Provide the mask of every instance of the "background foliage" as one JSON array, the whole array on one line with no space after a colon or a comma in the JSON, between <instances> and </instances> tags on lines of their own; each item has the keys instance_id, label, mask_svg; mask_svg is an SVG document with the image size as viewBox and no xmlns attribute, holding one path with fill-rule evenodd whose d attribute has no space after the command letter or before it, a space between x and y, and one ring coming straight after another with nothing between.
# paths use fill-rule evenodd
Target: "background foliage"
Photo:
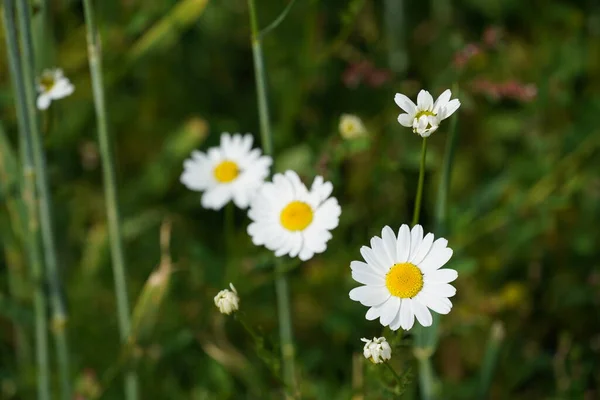
<instances>
[{"instance_id":1,"label":"background foliage","mask_svg":"<svg viewBox=\"0 0 600 400\"><path fill-rule=\"evenodd\" d=\"M451 191L447 239L456 252L450 267L460 270L453 312L441 319L442 336L435 362L447 399L470 399L476 396L484 354L494 322L496 337L504 337L493 379L490 398L596 399L599 395L600 324L597 316L600 299L600 257L598 228L600 221L600 127L600 5L590 1L438 1L299 0L283 24L264 39L275 138L276 170L295 169L309 182L318 173L333 181L343 213L327 252L302 265L290 262L294 323L301 388L304 398L349 399L359 381L353 354L363 350L359 338L379 335L381 327L364 319L365 308L349 300L351 260L360 259L358 249L387 224L395 227L410 221L418 170L420 137L397 124L396 91L413 97L423 87L435 95L456 83L460 89L458 140ZM144 399L268 398L277 395L278 384L269 371L270 353L278 354L272 267L267 250L253 247L245 231L249 220L241 210L235 212L236 231L227 238L223 225L225 214L201 209L198 194L186 190L178 181L183 161L192 149L216 145L220 132L253 132L258 143L258 125L246 1L105 0L96 2L101 24L110 124L114 140L132 302L160 260L159 227L164 218L172 221L171 253L174 271L155 326L142 339L136 352ZM78 1L52 0L53 41L46 40L52 64L63 68L77 88L73 96L54 104L45 139L56 214L59 251L70 315L68 325L76 377L82 398L92 398L95 390L105 390L106 398L120 398L120 380L105 381L105 372L117 364L119 344L113 292L82 10ZM0 117L10 142L0 144L2 258L0 262L0 398L31 399L35 381L31 369L19 377L13 330L15 320L30 330L33 323L28 287L9 281L9 268L18 276L27 276L18 232L11 222L10 200L15 196L16 123L3 39L0 43ZM226 262L236 267L232 280L241 294L244 318L264 336L263 347L258 349L235 320L217 314L212 298L228 282L223 273ZM422 225L433 230L433 213L448 123L430 139ZM340 114L359 114L370 132L367 139L346 142L336 130ZM395 349L393 366L407 377L406 398L417 397L414 360L407 345ZM377 380L389 383L388 370L365 364L367 398L389 397ZM257 0L261 26L267 26L288 2ZM32 347L22 349L21 357L31 358ZM229 240L236 251L225 252Z\"/></svg>"}]
</instances>

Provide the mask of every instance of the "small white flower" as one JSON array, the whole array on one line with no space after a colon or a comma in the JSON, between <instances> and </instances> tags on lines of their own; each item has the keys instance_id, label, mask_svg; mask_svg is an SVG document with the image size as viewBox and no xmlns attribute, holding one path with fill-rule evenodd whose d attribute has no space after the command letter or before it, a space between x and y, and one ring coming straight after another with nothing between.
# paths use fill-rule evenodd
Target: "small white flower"
<instances>
[{"instance_id":1,"label":"small white flower","mask_svg":"<svg viewBox=\"0 0 600 400\"><path fill-rule=\"evenodd\" d=\"M287 171L283 174L275 174L272 182L266 182L261 188L251 204L248 215L253 222L248 227L248 232L255 245L263 245L280 257L287 254L291 257L298 257L304 261L312 258L315 253L323 253L326 249L326 243L333 237L329 231L338 226L341 209L336 198L330 196L333 189L331 182L325 182L321 176L315 177L310 192L294 171Z\"/></svg>"},{"instance_id":2,"label":"small white flower","mask_svg":"<svg viewBox=\"0 0 600 400\"><path fill-rule=\"evenodd\" d=\"M193 151L191 157L184 162L184 170L180 179L183 184L191 190L204 191L201 200L202 207L219 210L231 200L241 209L247 208L253 196L269 174L269 169L272 163L271 157L262 155L260 148L252 149L253 137L249 134L244 135L223 133L220 139L220 146L208 149L207 153Z\"/></svg>"},{"instance_id":3,"label":"small white flower","mask_svg":"<svg viewBox=\"0 0 600 400\"><path fill-rule=\"evenodd\" d=\"M57 100L71 95L74 91L74 87L69 80L63 75L63 71L60 69L54 69L50 70L44 70L37 83L37 87L39 94L37 100L37 105L38 109L43 110L47 109L49 107L52 100Z\"/></svg>"},{"instance_id":4,"label":"small white flower","mask_svg":"<svg viewBox=\"0 0 600 400\"><path fill-rule=\"evenodd\" d=\"M239 308L239 298L236 290L232 283L230 283L231 290L227 289L221 290L214 298L214 303L221 313L228 315L238 310Z\"/></svg>"},{"instance_id":5,"label":"small white flower","mask_svg":"<svg viewBox=\"0 0 600 400\"><path fill-rule=\"evenodd\" d=\"M394 99L396 103L405 113L399 115L398 122L405 127L412 127L414 132L423 137L428 137L438 128L441 121L447 118L455 112L460 106L460 101L457 99L450 100L451 92L448 88L438 98L435 102L428 91L422 90L419 92L416 105L406 96L397 92Z\"/></svg>"},{"instance_id":6,"label":"small white flower","mask_svg":"<svg viewBox=\"0 0 600 400\"><path fill-rule=\"evenodd\" d=\"M375 337L371 340L369 340L364 338L360 339L365 343L363 353L364 357L368 359L372 362L376 364L383 363L391 358L391 348L385 337L374 338Z\"/></svg>"},{"instance_id":7,"label":"small white flower","mask_svg":"<svg viewBox=\"0 0 600 400\"><path fill-rule=\"evenodd\" d=\"M414 323L415 316L421 325L426 327L432 325L432 316L429 309L441 314L448 314L453 306L449 298L455 295L456 290L450 283L458 277L457 271L450 269L439 269L451 259L453 251L447 247L447 239L440 238L434 241L434 235L429 233L423 238L423 228L419 225L414 226L412 230L405 224L400 227L397 237L389 226L383 228L381 237L376 236L371 239L371 247L364 246L359 250L366 262L356 261L351 262L352 278L358 282L365 285L352 289L349 294L351 299L359 302L365 306L370 307L366 314L367 321L379 318L381 324L395 331L401 327L406 330L411 329Z\"/></svg>"},{"instance_id":8,"label":"small white flower","mask_svg":"<svg viewBox=\"0 0 600 400\"><path fill-rule=\"evenodd\" d=\"M362 121L358 116L349 114L342 114L340 118L339 127L340 133L343 138L348 140L357 138L362 136L366 134L366 129Z\"/></svg>"}]
</instances>

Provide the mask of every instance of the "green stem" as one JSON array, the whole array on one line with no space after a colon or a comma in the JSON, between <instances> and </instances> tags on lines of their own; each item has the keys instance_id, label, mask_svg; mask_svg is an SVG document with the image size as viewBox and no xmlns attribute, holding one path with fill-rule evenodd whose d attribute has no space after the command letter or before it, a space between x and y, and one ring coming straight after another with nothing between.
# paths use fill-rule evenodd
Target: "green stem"
<instances>
[{"instance_id":1,"label":"green stem","mask_svg":"<svg viewBox=\"0 0 600 400\"><path fill-rule=\"evenodd\" d=\"M294 359L295 353L292 330L292 322L290 308L289 288L288 283L283 265L279 260L276 260L275 268L276 280L275 279L279 328L280 342L283 370L284 383L293 390L296 386L295 381L295 372Z\"/></svg>"},{"instance_id":2,"label":"green stem","mask_svg":"<svg viewBox=\"0 0 600 400\"><path fill-rule=\"evenodd\" d=\"M427 138L424 137L422 143L421 157L420 164L420 168L416 198L415 202L413 215L412 226L416 225L419 221L422 199L423 188L424 184L425 170L426 155L427 147Z\"/></svg>"},{"instance_id":3,"label":"green stem","mask_svg":"<svg viewBox=\"0 0 600 400\"><path fill-rule=\"evenodd\" d=\"M418 357L419 369L419 384L421 392L421 398L424 400L430 400L434 399L434 385L435 383L432 365L429 357Z\"/></svg>"},{"instance_id":4,"label":"green stem","mask_svg":"<svg viewBox=\"0 0 600 400\"><path fill-rule=\"evenodd\" d=\"M264 36L279 26L287 16L291 10L296 1L297 0L290 0L288 4L284 9L280 15L270 24L266 27L260 31L259 36L260 39L264 38Z\"/></svg>"},{"instance_id":5,"label":"green stem","mask_svg":"<svg viewBox=\"0 0 600 400\"><path fill-rule=\"evenodd\" d=\"M283 264L280 260L276 260L275 267L275 283L277 302L280 341L283 370L284 384L295 392L295 378L294 351L288 282ZM251 28L253 56L257 89L257 99L262 142L264 153L273 156L272 136L267 95L267 88L260 35L255 8L254 0L248 0Z\"/></svg>"},{"instance_id":6,"label":"green stem","mask_svg":"<svg viewBox=\"0 0 600 400\"><path fill-rule=\"evenodd\" d=\"M61 398L71 400L71 386L69 352L66 328L67 322L66 308L63 300L61 282L57 259L51 204L51 196L46 172L47 170L36 106L36 89L35 85L36 77L32 34L31 27L31 9L28 0L17 0L17 8L22 48L22 65L29 123L36 184L39 199L38 204L42 242L49 286L52 319L51 330L55 343L59 374L61 385Z\"/></svg>"},{"instance_id":7,"label":"green stem","mask_svg":"<svg viewBox=\"0 0 600 400\"><path fill-rule=\"evenodd\" d=\"M114 282L116 294L118 319L121 342L126 346L128 339L131 325L130 316L130 309L127 291L126 276L119 212L117 201L117 191L113 160L108 129L101 59L101 51L99 43L100 38L95 19L93 6L90 0L83 0L88 48L88 54L97 123L98 138L102 162L103 178L105 190L105 199L108 224ZM133 400L138 399L138 378L134 370L128 370L125 377L125 394L127 400Z\"/></svg>"},{"instance_id":8,"label":"green stem","mask_svg":"<svg viewBox=\"0 0 600 400\"><path fill-rule=\"evenodd\" d=\"M448 196L451 180L454 157L457 141L457 129L458 113L454 113L450 121L449 133L447 138L444 157L442 173L439 184L438 189L435 216L435 220L436 234L440 236L445 235L447 229L446 222L447 218ZM458 96L458 89L457 85L454 85L452 91L455 96Z\"/></svg>"},{"instance_id":9,"label":"green stem","mask_svg":"<svg viewBox=\"0 0 600 400\"><path fill-rule=\"evenodd\" d=\"M261 41L255 9L254 0L248 0L251 28L251 36L256 86L257 84L257 96L259 117L262 145L264 153L268 155L272 155L273 151L272 137L269 112L267 92L267 88L263 58Z\"/></svg>"},{"instance_id":10,"label":"green stem","mask_svg":"<svg viewBox=\"0 0 600 400\"><path fill-rule=\"evenodd\" d=\"M33 284L33 297L35 320L35 343L37 374L37 398L43 400L50 400L50 375L47 332L48 328L46 309L47 309L46 299L43 292L43 267L39 237L39 224L35 196L35 185L33 161L31 150L31 129L27 111L26 89L20 63L17 36L17 31L14 20L14 13L13 0L3 0L4 6L3 14L9 65L16 97L16 106L19 129L23 180L22 181L22 198L27 210L27 234L25 238L27 253Z\"/></svg>"},{"instance_id":11,"label":"green stem","mask_svg":"<svg viewBox=\"0 0 600 400\"><path fill-rule=\"evenodd\" d=\"M484 356L480 373L480 389L479 398L484 399L489 397L489 390L491 385L494 372L497 364L501 346L505 336L503 323L497 321L492 326L489 338Z\"/></svg>"},{"instance_id":12,"label":"green stem","mask_svg":"<svg viewBox=\"0 0 600 400\"><path fill-rule=\"evenodd\" d=\"M387 362L382 363L386 366L388 370L390 370L394 377L398 385L402 386L403 382L402 379L394 369L388 362Z\"/></svg>"}]
</instances>

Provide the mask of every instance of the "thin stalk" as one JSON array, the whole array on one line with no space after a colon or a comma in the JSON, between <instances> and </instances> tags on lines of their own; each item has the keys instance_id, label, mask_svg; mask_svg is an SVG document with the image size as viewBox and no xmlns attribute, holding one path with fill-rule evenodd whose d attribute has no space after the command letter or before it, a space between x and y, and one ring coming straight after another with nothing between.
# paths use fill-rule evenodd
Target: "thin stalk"
<instances>
[{"instance_id":1,"label":"thin stalk","mask_svg":"<svg viewBox=\"0 0 600 400\"><path fill-rule=\"evenodd\" d=\"M388 362L384 362L383 364L387 367L388 370L390 370L394 377L397 383L397 384L401 386L403 381L402 380L402 379L394 369Z\"/></svg>"},{"instance_id":2,"label":"thin stalk","mask_svg":"<svg viewBox=\"0 0 600 400\"><path fill-rule=\"evenodd\" d=\"M422 199L423 188L424 184L425 168L426 157L427 145L427 138L424 137L422 143L421 155L419 176L416 197L413 214L412 226L416 225L419 221Z\"/></svg>"},{"instance_id":3,"label":"thin stalk","mask_svg":"<svg viewBox=\"0 0 600 400\"><path fill-rule=\"evenodd\" d=\"M455 114L451 117L449 131L446 143L442 172L438 188L435 216L435 225L437 235L445 235L447 228L447 219L448 197L452 173L454 157L457 141L457 129L458 113L453 113ZM458 97L458 89L457 85L454 85L452 91Z\"/></svg>"},{"instance_id":4,"label":"thin stalk","mask_svg":"<svg viewBox=\"0 0 600 400\"><path fill-rule=\"evenodd\" d=\"M436 203L435 218L435 229L436 235L443 236L447 234L447 216L448 194L450 186L454 156L457 140L457 125L458 115L456 112L451 118L449 132L447 139L443 163L443 167L439 184ZM415 330L415 347L418 348L423 355L419 363L419 375L428 375L432 381L435 379L431 358L437 346L439 335L439 316L434 313L431 326L426 328L421 327ZM422 385L426 383L420 379L421 389L425 393L428 389ZM452 92L458 94L458 88L454 85ZM428 383L429 386L434 383Z\"/></svg>"},{"instance_id":5,"label":"thin stalk","mask_svg":"<svg viewBox=\"0 0 600 400\"><path fill-rule=\"evenodd\" d=\"M272 135L270 121L266 82L261 40L255 8L254 0L248 0L251 28L251 36L256 85L257 87L257 95L259 118L262 145L264 153L271 156L273 152Z\"/></svg>"},{"instance_id":6,"label":"thin stalk","mask_svg":"<svg viewBox=\"0 0 600 400\"><path fill-rule=\"evenodd\" d=\"M98 138L102 162L103 178L105 190L105 197L109 234L114 282L116 294L120 338L123 344L127 345L131 327L130 314L130 308L127 291L125 265L118 205L117 200L117 190L113 157L111 151L104 91L99 33L97 27L91 0L83 0L88 48L88 54L97 123ZM132 370L128 370L125 377L125 394L127 400L133 400L138 399L139 394L137 374Z\"/></svg>"},{"instance_id":7,"label":"thin stalk","mask_svg":"<svg viewBox=\"0 0 600 400\"><path fill-rule=\"evenodd\" d=\"M280 342L283 370L283 376L286 385L294 390L296 386L295 379L295 368L294 364L295 352L293 340L289 290L288 283L283 265L278 259L275 266L276 281L275 279L279 328Z\"/></svg>"},{"instance_id":8,"label":"thin stalk","mask_svg":"<svg viewBox=\"0 0 600 400\"><path fill-rule=\"evenodd\" d=\"M435 385L435 381L434 377L433 368L429 357L418 357L419 369L419 383L421 394L421 398L424 400L430 400L434 399Z\"/></svg>"},{"instance_id":9,"label":"thin stalk","mask_svg":"<svg viewBox=\"0 0 600 400\"><path fill-rule=\"evenodd\" d=\"M295 392L296 386L295 382L294 349L289 289L284 265L280 260L276 260L275 267L275 285L277 301L279 328L280 342L283 370L284 384ZM270 123L267 89L260 34L255 7L254 0L248 0L251 31L251 36L257 93L258 110L262 143L264 153L273 156L272 134Z\"/></svg>"},{"instance_id":10,"label":"thin stalk","mask_svg":"<svg viewBox=\"0 0 600 400\"><path fill-rule=\"evenodd\" d=\"M54 339L61 387L61 398L67 400L71 399L70 365L68 343L66 330L67 320L67 314L62 294L61 281L57 260L51 204L51 196L46 172L47 170L36 106L36 91L35 84L36 76L32 34L31 29L31 9L27 0L17 0L17 10L22 48L22 60L21 65L24 81L32 150L38 199L39 214L42 242L49 286L50 300L52 319L51 330Z\"/></svg>"},{"instance_id":11,"label":"thin stalk","mask_svg":"<svg viewBox=\"0 0 600 400\"><path fill-rule=\"evenodd\" d=\"M264 38L264 36L272 31L280 25L287 16L291 10L296 1L297 0L290 0L288 4L277 18L270 24L266 27L260 31L259 36L260 39Z\"/></svg>"},{"instance_id":12,"label":"thin stalk","mask_svg":"<svg viewBox=\"0 0 600 400\"><path fill-rule=\"evenodd\" d=\"M480 372L479 398L484 399L489 397L489 392L501 347L505 334L503 323L496 321L492 326L489 339L486 348Z\"/></svg>"},{"instance_id":13,"label":"thin stalk","mask_svg":"<svg viewBox=\"0 0 600 400\"><path fill-rule=\"evenodd\" d=\"M35 320L35 343L37 374L37 398L41 400L50 400L50 374L47 333L48 329L46 299L43 292L43 267L39 237L39 224L35 196L35 182L33 160L31 150L31 130L28 117L25 85L20 64L17 36L17 31L14 20L14 13L13 0L3 0L4 8L3 16L6 35L7 48L9 65L16 98L16 106L19 129L22 170L22 198L27 210L27 234L25 239L29 264L33 283L33 297Z\"/></svg>"}]
</instances>

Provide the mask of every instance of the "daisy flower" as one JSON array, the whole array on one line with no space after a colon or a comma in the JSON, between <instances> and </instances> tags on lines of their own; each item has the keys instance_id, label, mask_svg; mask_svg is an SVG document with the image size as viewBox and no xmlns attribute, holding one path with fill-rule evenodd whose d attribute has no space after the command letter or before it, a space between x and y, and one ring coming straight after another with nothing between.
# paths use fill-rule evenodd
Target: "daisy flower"
<instances>
[{"instance_id":1,"label":"daisy flower","mask_svg":"<svg viewBox=\"0 0 600 400\"><path fill-rule=\"evenodd\" d=\"M424 236L422 227L418 224L411 229L405 224L400 227L397 237L389 226L383 228L381 237L376 236L371 239L371 247L363 246L360 250L361 254L366 262L352 261L351 266L353 280L365 285L351 290L349 294L351 299L359 302L365 306L370 307L366 314L366 320L380 319L381 324L395 330L401 327L406 330L411 329L414 323L415 316L421 325L429 327L432 323L432 316L429 309L441 314L448 314L453 306L448 298L455 295L456 290L450 283L458 277L457 271L450 269L439 269L451 259L453 251L447 247L447 239L441 238L434 241L434 235L430 233Z\"/></svg>"},{"instance_id":2,"label":"daisy flower","mask_svg":"<svg viewBox=\"0 0 600 400\"><path fill-rule=\"evenodd\" d=\"M365 342L363 352L363 356L375 364L383 363L391 358L391 348L385 337L374 338L375 337L371 340L363 338L362 337L361 341Z\"/></svg>"},{"instance_id":3,"label":"daisy flower","mask_svg":"<svg viewBox=\"0 0 600 400\"><path fill-rule=\"evenodd\" d=\"M339 125L339 131L341 136L345 139L349 140L357 138L362 136L367 133L366 129L362 121L358 116L350 114L342 114L340 118Z\"/></svg>"},{"instance_id":4,"label":"daisy flower","mask_svg":"<svg viewBox=\"0 0 600 400\"><path fill-rule=\"evenodd\" d=\"M220 146L211 148L205 153L197 151L192 152L191 158L184 161L184 170L180 179L185 186L192 190L204 192L201 199L201 203L204 208L219 210L232 199L236 206L243 209L247 208L253 196L269 174L269 169L272 163L271 157L263 156L260 149L252 149L253 137L249 134L244 135L223 133L220 139Z\"/></svg>"},{"instance_id":5,"label":"daisy flower","mask_svg":"<svg viewBox=\"0 0 600 400\"><path fill-rule=\"evenodd\" d=\"M329 182L325 182L321 176L317 176L314 180L310 190L302 183L295 171L287 171L283 174L274 174L272 182L268 182L263 185L252 202L248 215L253 222L248 226L248 232L255 245L263 245L270 250L274 251L277 258L287 254L291 257L298 257L304 261L312 258L315 253L321 253L325 251L327 242L333 237L329 231L338 226L341 209L336 198L330 196L334 186Z\"/></svg>"},{"instance_id":6,"label":"daisy flower","mask_svg":"<svg viewBox=\"0 0 600 400\"><path fill-rule=\"evenodd\" d=\"M51 70L44 70L37 82L37 89L39 93L37 100L37 106L39 110L45 110L49 107L52 100L57 100L71 95L74 91L74 86L70 83L69 79L64 76L62 69L53 69Z\"/></svg>"},{"instance_id":7,"label":"daisy flower","mask_svg":"<svg viewBox=\"0 0 600 400\"><path fill-rule=\"evenodd\" d=\"M397 92L394 99L396 103L405 113L399 115L398 122L405 127L412 127L414 132L423 137L428 137L438 128L441 121L447 118L455 112L460 106L460 101L457 99L450 100L451 95L451 91L447 88L434 103L432 95L427 91L423 90L419 92L416 105L405 95L398 93Z\"/></svg>"},{"instance_id":8,"label":"daisy flower","mask_svg":"<svg viewBox=\"0 0 600 400\"><path fill-rule=\"evenodd\" d=\"M230 284L231 290L227 289L222 290L216 295L214 299L214 303L221 313L228 315L238 310L239 308L239 297L235 288L231 282Z\"/></svg>"}]
</instances>

